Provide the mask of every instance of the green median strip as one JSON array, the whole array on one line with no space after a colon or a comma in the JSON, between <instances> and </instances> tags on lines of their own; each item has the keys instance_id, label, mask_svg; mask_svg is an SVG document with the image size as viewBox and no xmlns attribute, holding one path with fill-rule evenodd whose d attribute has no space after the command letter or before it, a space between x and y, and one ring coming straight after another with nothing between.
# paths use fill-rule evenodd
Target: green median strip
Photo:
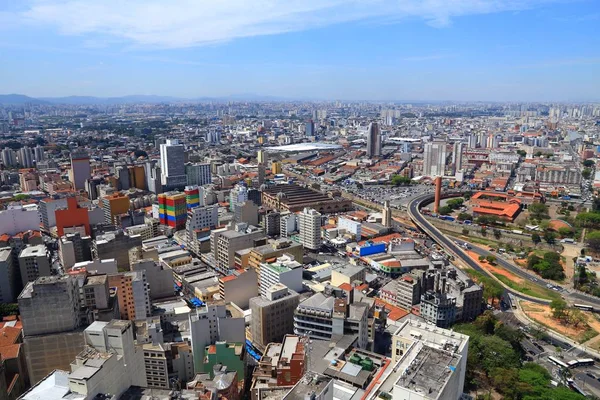
<instances>
[{"instance_id":1,"label":"green median strip","mask_svg":"<svg viewBox=\"0 0 600 400\"><path fill-rule=\"evenodd\" d=\"M556 292L539 286L533 283L526 281L519 283L514 282L505 276L497 273L492 274L497 278L503 283L512 289L523 294L543 299L550 300L560 299L561 298L560 294Z\"/></svg>"}]
</instances>

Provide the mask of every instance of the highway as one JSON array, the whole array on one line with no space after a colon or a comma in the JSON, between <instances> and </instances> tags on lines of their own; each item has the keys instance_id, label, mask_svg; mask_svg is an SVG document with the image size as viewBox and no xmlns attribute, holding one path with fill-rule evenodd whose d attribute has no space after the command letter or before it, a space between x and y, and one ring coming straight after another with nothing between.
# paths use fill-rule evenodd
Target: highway
<instances>
[{"instance_id":1,"label":"highway","mask_svg":"<svg viewBox=\"0 0 600 400\"><path fill-rule=\"evenodd\" d=\"M479 272L486 273L467 253L451 239L442 233L434 226L421 214L419 209L421 204L433 201L433 195L429 194L415 198L411 201L408 208L408 213L411 220L441 246L459 258L468 266ZM471 245L473 252L485 256L492 255L496 256L498 264L509 271L522 278L530 281L538 286L546 288L545 282L538 277L523 270L515 265L484 249L473 245ZM572 303L581 303L588 304L600 309L600 297L598 299L575 292L562 291L561 293L566 300ZM541 299L534 300L534 298L525 296L519 292L510 289L506 290L517 297L543 304L549 303L549 301Z\"/></svg>"}]
</instances>

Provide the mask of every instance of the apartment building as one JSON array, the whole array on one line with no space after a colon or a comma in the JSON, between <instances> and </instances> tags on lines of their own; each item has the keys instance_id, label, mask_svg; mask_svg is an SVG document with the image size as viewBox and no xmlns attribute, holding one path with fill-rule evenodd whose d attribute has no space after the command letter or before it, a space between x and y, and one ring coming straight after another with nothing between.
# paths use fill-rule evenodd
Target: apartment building
<instances>
[{"instance_id":1,"label":"apartment building","mask_svg":"<svg viewBox=\"0 0 600 400\"><path fill-rule=\"evenodd\" d=\"M299 303L300 296L294 291L279 282L268 288L264 296L250 298L249 306L252 313L250 328L253 344L261 348L265 347L272 342L278 342L288 333L293 331L294 325L294 312Z\"/></svg>"}]
</instances>

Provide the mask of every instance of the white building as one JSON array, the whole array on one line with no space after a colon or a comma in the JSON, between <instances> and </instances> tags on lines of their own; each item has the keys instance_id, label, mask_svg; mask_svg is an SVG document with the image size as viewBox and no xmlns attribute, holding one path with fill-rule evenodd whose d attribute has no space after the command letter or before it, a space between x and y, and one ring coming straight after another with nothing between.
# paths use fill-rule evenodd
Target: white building
<instances>
[{"instance_id":1,"label":"white building","mask_svg":"<svg viewBox=\"0 0 600 400\"><path fill-rule=\"evenodd\" d=\"M274 285L280 283L292 290L299 293L303 291L302 278L303 269L301 264L296 261L291 257L287 255L283 255L272 263L260 263L259 284L260 296L266 297L269 289Z\"/></svg>"},{"instance_id":2,"label":"white building","mask_svg":"<svg viewBox=\"0 0 600 400\"><path fill-rule=\"evenodd\" d=\"M280 237L288 237L293 233L298 231L298 216L294 213L290 213L286 214L280 214Z\"/></svg>"},{"instance_id":3,"label":"white building","mask_svg":"<svg viewBox=\"0 0 600 400\"><path fill-rule=\"evenodd\" d=\"M313 209L306 208L298 215L300 239L300 243L306 248L313 250L318 250L321 245L321 214Z\"/></svg>"},{"instance_id":4,"label":"white building","mask_svg":"<svg viewBox=\"0 0 600 400\"><path fill-rule=\"evenodd\" d=\"M48 253L45 245L41 244L42 245L29 246L23 249L19 255L19 265L21 276L21 281L24 286L29 282L34 282L37 278L51 275L50 262Z\"/></svg>"},{"instance_id":5,"label":"white building","mask_svg":"<svg viewBox=\"0 0 600 400\"><path fill-rule=\"evenodd\" d=\"M369 400L376 399L375 395L384 391L391 395L392 400L416 399L421 400L459 400L463 393L467 359L469 337L459 333L414 320L406 320L392 337L392 356L394 367L391 371L371 392Z\"/></svg>"},{"instance_id":6,"label":"white building","mask_svg":"<svg viewBox=\"0 0 600 400\"><path fill-rule=\"evenodd\" d=\"M74 264L71 269L72 271L85 270L89 272L94 271L98 274L114 274L118 272L117 263L115 259L104 259L102 260L98 259L94 259L96 260L79 262Z\"/></svg>"},{"instance_id":7,"label":"white building","mask_svg":"<svg viewBox=\"0 0 600 400\"><path fill-rule=\"evenodd\" d=\"M362 227L361 223L345 217L340 217L338 220L338 229L342 229L351 234L357 239L355 240L360 240L361 236L361 227Z\"/></svg>"},{"instance_id":8,"label":"white building","mask_svg":"<svg viewBox=\"0 0 600 400\"><path fill-rule=\"evenodd\" d=\"M25 146L18 150L18 154L19 164L24 168L32 168L34 165L34 156L33 152L31 148Z\"/></svg>"},{"instance_id":9,"label":"white building","mask_svg":"<svg viewBox=\"0 0 600 400\"><path fill-rule=\"evenodd\" d=\"M433 141L425 144L424 148L423 165L423 175L430 177L444 176L447 156L446 141Z\"/></svg>"},{"instance_id":10,"label":"white building","mask_svg":"<svg viewBox=\"0 0 600 400\"><path fill-rule=\"evenodd\" d=\"M0 211L0 234L14 235L18 233L30 230L40 230L40 214L36 205L26 206L8 206L7 210Z\"/></svg>"},{"instance_id":11,"label":"white building","mask_svg":"<svg viewBox=\"0 0 600 400\"><path fill-rule=\"evenodd\" d=\"M88 155L82 152L75 152L71 154L71 168L69 172L69 179L73 184L74 188L77 190L85 190L85 182L89 179L91 175L91 171L90 160Z\"/></svg>"}]
</instances>

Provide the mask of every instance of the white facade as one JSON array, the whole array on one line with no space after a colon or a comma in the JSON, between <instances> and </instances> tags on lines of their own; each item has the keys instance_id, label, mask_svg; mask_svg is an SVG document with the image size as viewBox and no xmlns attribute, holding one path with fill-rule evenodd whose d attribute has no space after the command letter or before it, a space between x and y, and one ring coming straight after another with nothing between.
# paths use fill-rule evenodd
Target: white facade
<instances>
[{"instance_id":1,"label":"white facade","mask_svg":"<svg viewBox=\"0 0 600 400\"><path fill-rule=\"evenodd\" d=\"M24 207L20 206L9 206L7 210L0 211L0 234L5 234L12 235L29 230L40 230L40 216L37 205L32 207L28 206Z\"/></svg>"},{"instance_id":2,"label":"white facade","mask_svg":"<svg viewBox=\"0 0 600 400\"><path fill-rule=\"evenodd\" d=\"M298 217L295 213L291 213L286 215L282 214L280 217L280 237L289 237L293 233L298 231Z\"/></svg>"},{"instance_id":3,"label":"white facade","mask_svg":"<svg viewBox=\"0 0 600 400\"><path fill-rule=\"evenodd\" d=\"M211 168L210 163L199 163L197 164L186 164L185 168L187 179L187 185L196 185L200 186L212 183Z\"/></svg>"},{"instance_id":4,"label":"white facade","mask_svg":"<svg viewBox=\"0 0 600 400\"><path fill-rule=\"evenodd\" d=\"M299 223L300 243L306 248L313 250L318 250L321 245L321 214L313 209L305 208L298 216Z\"/></svg>"},{"instance_id":5,"label":"white facade","mask_svg":"<svg viewBox=\"0 0 600 400\"><path fill-rule=\"evenodd\" d=\"M128 272L132 277L132 282L131 280L135 314L135 320L144 319L151 315L150 291L149 284L147 283L145 271L139 270L140 271Z\"/></svg>"},{"instance_id":6,"label":"white facade","mask_svg":"<svg viewBox=\"0 0 600 400\"><path fill-rule=\"evenodd\" d=\"M189 232L206 228L213 227L218 225L218 205L213 205L209 206L201 207L196 207L188 211L188 217L186 223L186 230Z\"/></svg>"},{"instance_id":7,"label":"white facade","mask_svg":"<svg viewBox=\"0 0 600 400\"><path fill-rule=\"evenodd\" d=\"M347 218L341 217L338 220L338 229L343 229L355 236L356 240L360 240L361 236L361 223Z\"/></svg>"},{"instance_id":8,"label":"white facade","mask_svg":"<svg viewBox=\"0 0 600 400\"><path fill-rule=\"evenodd\" d=\"M288 257L284 256L279 258L274 263L261 263L260 266L259 287L261 296L266 297L269 289L274 285L280 283L292 290L299 293L303 291L302 278L303 269L301 264Z\"/></svg>"},{"instance_id":9,"label":"white facade","mask_svg":"<svg viewBox=\"0 0 600 400\"><path fill-rule=\"evenodd\" d=\"M24 168L32 168L34 165L34 155L32 149L29 147L24 147L18 150L18 154L19 164Z\"/></svg>"},{"instance_id":10,"label":"white facade","mask_svg":"<svg viewBox=\"0 0 600 400\"><path fill-rule=\"evenodd\" d=\"M445 141L437 141L426 143L424 147L423 166L423 175L433 177L444 176L447 156L446 143Z\"/></svg>"}]
</instances>

